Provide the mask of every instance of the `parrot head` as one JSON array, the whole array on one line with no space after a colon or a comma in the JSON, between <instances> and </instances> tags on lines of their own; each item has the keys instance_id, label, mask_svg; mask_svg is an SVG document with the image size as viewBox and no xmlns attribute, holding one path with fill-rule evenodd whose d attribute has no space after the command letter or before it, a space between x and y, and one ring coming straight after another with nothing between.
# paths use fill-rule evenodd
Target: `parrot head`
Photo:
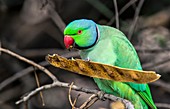
<instances>
[{"instance_id":1,"label":"parrot head","mask_svg":"<svg viewBox=\"0 0 170 109\"><path fill-rule=\"evenodd\" d=\"M98 29L96 23L91 20L82 19L80 20L76 20L68 24L64 31L64 43L66 48L68 49L72 48L83 49L92 47L96 42L98 38Z\"/></svg>"}]
</instances>

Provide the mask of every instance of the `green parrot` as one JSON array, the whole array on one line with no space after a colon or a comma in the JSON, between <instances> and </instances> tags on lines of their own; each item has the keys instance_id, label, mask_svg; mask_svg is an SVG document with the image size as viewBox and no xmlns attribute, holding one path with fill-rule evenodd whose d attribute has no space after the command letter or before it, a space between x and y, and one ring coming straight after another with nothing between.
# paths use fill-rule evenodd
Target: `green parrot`
<instances>
[{"instance_id":1,"label":"green parrot","mask_svg":"<svg viewBox=\"0 0 170 109\"><path fill-rule=\"evenodd\" d=\"M81 20L76 20L67 25L67 26L64 31L64 43L67 49L74 48L79 49L81 58L85 60L89 59L88 60L116 66L124 68L136 69L137 70L142 70L142 68L137 54L133 46L123 33L117 29L112 27L100 25L95 23L94 21L85 19L79 19ZM152 99L151 93L148 84L140 84L129 82L120 82L95 78L94 79L100 90L106 93L115 95L116 96L127 99L133 103L135 109L146 109L150 108L153 109L157 109Z\"/></svg>"}]
</instances>

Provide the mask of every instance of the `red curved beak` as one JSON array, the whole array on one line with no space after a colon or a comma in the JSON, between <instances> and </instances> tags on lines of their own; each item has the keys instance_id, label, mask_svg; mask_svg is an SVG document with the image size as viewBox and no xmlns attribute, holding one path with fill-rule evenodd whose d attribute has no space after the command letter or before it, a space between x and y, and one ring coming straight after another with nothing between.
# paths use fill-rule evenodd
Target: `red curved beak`
<instances>
[{"instance_id":1,"label":"red curved beak","mask_svg":"<svg viewBox=\"0 0 170 109\"><path fill-rule=\"evenodd\" d=\"M65 36L64 37L64 42L65 46L67 49L72 48L74 43L74 39L71 37L67 35Z\"/></svg>"}]
</instances>

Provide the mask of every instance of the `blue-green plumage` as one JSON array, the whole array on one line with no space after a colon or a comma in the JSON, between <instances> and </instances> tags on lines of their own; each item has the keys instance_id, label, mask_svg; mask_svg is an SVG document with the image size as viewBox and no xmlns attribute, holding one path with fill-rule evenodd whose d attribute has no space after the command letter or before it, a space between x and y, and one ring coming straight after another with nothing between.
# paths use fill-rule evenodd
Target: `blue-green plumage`
<instances>
[{"instance_id":1,"label":"blue-green plumage","mask_svg":"<svg viewBox=\"0 0 170 109\"><path fill-rule=\"evenodd\" d=\"M82 20L77 20L68 25L65 30L64 34L69 36L72 37L77 45L81 45L81 43L76 43L76 42L80 42L83 41L83 44L86 43L86 46L82 46L79 47L80 51L80 55L82 59L89 59L96 62L118 66L124 68L128 68L133 69L142 70L142 68L137 54L134 48L127 38L126 38L122 32L114 28L107 26L103 26L95 24L93 21L84 19ZM141 84L126 82L119 82L94 78L94 80L97 84L99 88L103 91L107 93L113 94L129 100L133 103L136 109L148 109L148 106L152 108L152 109L156 109L156 107L153 102L150 92L149 86L146 84ZM82 34L78 34L77 32L78 30L82 30ZM83 24L87 24L84 27ZM77 35L72 35L73 33ZM94 34L89 34L89 33L93 33ZM92 30L89 28L93 28Z\"/></svg>"}]
</instances>

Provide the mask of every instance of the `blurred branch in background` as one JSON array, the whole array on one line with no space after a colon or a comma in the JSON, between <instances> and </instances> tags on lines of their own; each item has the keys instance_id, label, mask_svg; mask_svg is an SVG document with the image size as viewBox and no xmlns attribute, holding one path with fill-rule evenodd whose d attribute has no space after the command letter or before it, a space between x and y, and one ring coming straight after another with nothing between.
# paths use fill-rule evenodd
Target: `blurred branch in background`
<instances>
[{"instance_id":1,"label":"blurred branch in background","mask_svg":"<svg viewBox=\"0 0 170 109\"><path fill-rule=\"evenodd\" d=\"M30 25L41 23L45 21L50 18L49 14L47 9L42 8L46 2L46 0L25 0L24 5L23 3L23 8L22 8L20 16L22 20L26 23ZM53 6L54 8L54 5Z\"/></svg>"},{"instance_id":2,"label":"blurred branch in background","mask_svg":"<svg viewBox=\"0 0 170 109\"><path fill-rule=\"evenodd\" d=\"M157 80L159 81L156 81L150 84L156 85L154 86L159 86L160 87L167 92L170 93L170 83L165 82L161 80Z\"/></svg>"},{"instance_id":3,"label":"blurred branch in background","mask_svg":"<svg viewBox=\"0 0 170 109\"><path fill-rule=\"evenodd\" d=\"M170 104L162 103L155 103L157 107L162 108L170 109Z\"/></svg>"},{"instance_id":4,"label":"blurred branch in background","mask_svg":"<svg viewBox=\"0 0 170 109\"><path fill-rule=\"evenodd\" d=\"M62 19L59 15L55 10L55 8L53 0L44 0L47 2L43 5L41 6L43 6L42 9L43 10L47 11L49 14L51 18L55 23L57 25L61 32L63 32L66 26Z\"/></svg>"},{"instance_id":5,"label":"blurred branch in background","mask_svg":"<svg viewBox=\"0 0 170 109\"><path fill-rule=\"evenodd\" d=\"M170 16L169 11L170 13L170 7L169 7L167 8L166 8L152 15L146 17L145 15L145 17L141 17L141 23L140 24L141 28L153 27L162 26L168 26L168 25L170 21Z\"/></svg>"},{"instance_id":6,"label":"blurred branch in background","mask_svg":"<svg viewBox=\"0 0 170 109\"><path fill-rule=\"evenodd\" d=\"M56 10L55 12L55 4L54 0L35 0L37 1L33 0L26 0L24 3L24 4L21 15L22 19L26 22L30 24L36 24L41 22L49 18L51 18L56 24L60 30L62 33L65 27L65 24L62 19L57 12ZM32 19L30 20L28 20L28 17Z\"/></svg>"},{"instance_id":7,"label":"blurred branch in background","mask_svg":"<svg viewBox=\"0 0 170 109\"><path fill-rule=\"evenodd\" d=\"M118 13L118 17L119 16L128 8L138 0L131 0L123 7L122 7ZM114 22L116 17L114 15L107 24L108 25L112 25Z\"/></svg>"},{"instance_id":8,"label":"blurred branch in background","mask_svg":"<svg viewBox=\"0 0 170 109\"><path fill-rule=\"evenodd\" d=\"M135 46L135 50L136 49L138 53L148 53L155 54L156 52L156 54L164 52L170 52L170 48L151 48L153 49L138 47L140 46ZM154 70L153 68L161 65L165 63L170 62L170 58L168 57L165 59L163 59L157 62L152 62L144 64L142 66L143 69L147 69Z\"/></svg>"},{"instance_id":9,"label":"blurred branch in background","mask_svg":"<svg viewBox=\"0 0 170 109\"><path fill-rule=\"evenodd\" d=\"M147 52L156 53L160 52L169 51L170 53L170 48L156 48L150 49L142 48L138 46L135 46L135 49L139 52Z\"/></svg>"},{"instance_id":10,"label":"blurred branch in background","mask_svg":"<svg viewBox=\"0 0 170 109\"><path fill-rule=\"evenodd\" d=\"M30 25L31 24L33 25L38 24L47 20L48 19L52 19L52 20L56 25L59 29L61 34L62 33L63 33L65 26L65 24L62 19L59 15L57 11L55 9L55 1L53 0L26 0L24 3L23 9L21 13L21 18ZM53 28L49 29L44 29L45 32L58 41L62 46L62 44L60 40L62 40L62 37L56 37L57 35L57 31L54 35L53 33L55 33L52 31L56 31L58 30L53 30ZM30 18L29 20L27 19Z\"/></svg>"},{"instance_id":11,"label":"blurred branch in background","mask_svg":"<svg viewBox=\"0 0 170 109\"><path fill-rule=\"evenodd\" d=\"M53 48L41 48L43 49L39 48L41 49L23 49L25 50L16 49L16 51L18 54L22 54L24 57L33 58L44 57L48 54L52 54L56 53L61 54L66 54L70 51L61 49Z\"/></svg>"},{"instance_id":12,"label":"blurred branch in background","mask_svg":"<svg viewBox=\"0 0 170 109\"><path fill-rule=\"evenodd\" d=\"M137 23L139 16L139 14L143 5L144 1L145 0L140 0L137 7L135 11L133 22L130 27L129 29L128 38L130 41L131 39L131 38L134 32L135 27Z\"/></svg>"},{"instance_id":13,"label":"blurred branch in background","mask_svg":"<svg viewBox=\"0 0 170 109\"><path fill-rule=\"evenodd\" d=\"M106 17L109 19L112 18L113 14L113 12L99 0L85 0L100 12Z\"/></svg>"},{"instance_id":14,"label":"blurred branch in background","mask_svg":"<svg viewBox=\"0 0 170 109\"><path fill-rule=\"evenodd\" d=\"M161 61L154 63L149 63L142 65L144 69L150 69L156 67L165 63L170 62L170 58L166 58L168 59L165 59Z\"/></svg>"},{"instance_id":15,"label":"blurred branch in background","mask_svg":"<svg viewBox=\"0 0 170 109\"><path fill-rule=\"evenodd\" d=\"M119 29L119 14L117 4L117 0L113 0L114 4L115 12L116 26L117 29Z\"/></svg>"},{"instance_id":16,"label":"blurred branch in background","mask_svg":"<svg viewBox=\"0 0 170 109\"><path fill-rule=\"evenodd\" d=\"M10 55L19 59L20 60L21 60L27 63L32 65L42 71L50 77L53 81L57 81L57 79L49 70L44 67L39 65L40 64L37 64L34 62L25 58L26 57L23 57L7 49L1 48L0 47L0 51L1 51Z\"/></svg>"}]
</instances>

